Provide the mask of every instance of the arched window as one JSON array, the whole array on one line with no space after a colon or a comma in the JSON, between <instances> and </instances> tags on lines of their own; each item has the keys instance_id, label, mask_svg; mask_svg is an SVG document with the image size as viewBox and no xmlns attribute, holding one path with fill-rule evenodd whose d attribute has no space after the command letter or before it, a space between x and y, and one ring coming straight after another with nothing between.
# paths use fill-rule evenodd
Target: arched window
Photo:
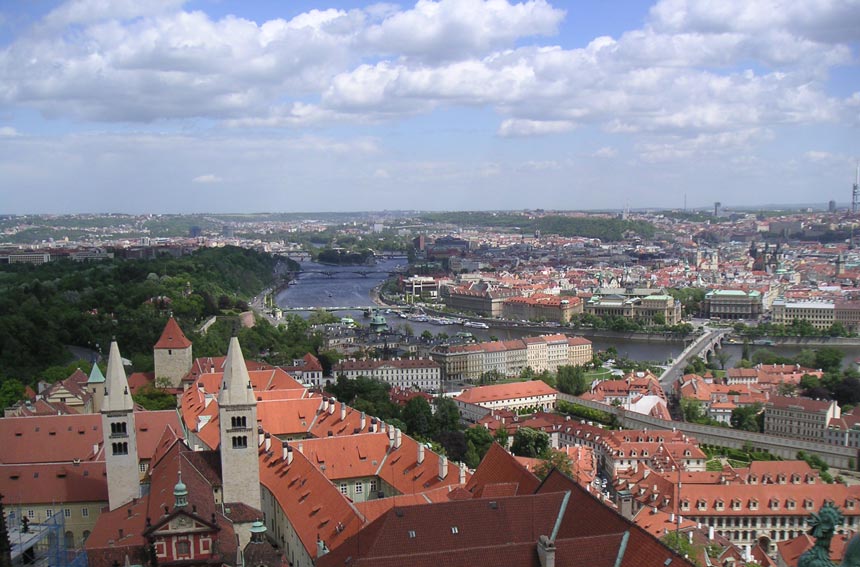
<instances>
[{"instance_id":1,"label":"arched window","mask_svg":"<svg viewBox=\"0 0 860 567\"><path fill-rule=\"evenodd\" d=\"M64 544L67 549L75 549L75 544L74 535L72 531L66 531L64 535Z\"/></svg>"},{"instance_id":2,"label":"arched window","mask_svg":"<svg viewBox=\"0 0 860 567\"><path fill-rule=\"evenodd\" d=\"M234 449L247 448L247 436L233 436L232 439L232 446Z\"/></svg>"},{"instance_id":3,"label":"arched window","mask_svg":"<svg viewBox=\"0 0 860 567\"><path fill-rule=\"evenodd\" d=\"M90 532L89 530L85 530L83 533L82 542L86 542L90 534Z\"/></svg>"}]
</instances>

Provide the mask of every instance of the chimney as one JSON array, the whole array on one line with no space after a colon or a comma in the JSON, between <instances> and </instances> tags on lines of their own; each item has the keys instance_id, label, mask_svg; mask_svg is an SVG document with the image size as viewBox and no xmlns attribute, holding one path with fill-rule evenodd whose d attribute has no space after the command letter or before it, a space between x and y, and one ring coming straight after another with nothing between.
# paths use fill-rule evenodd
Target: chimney
<instances>
[{"instance_id":1,"label":"chimney","mask_svg":"<svg viewBox=\"0 0 860 567\"><path fill-rule=\"evenodd\" d=\"M267 431L264 436L265 450L267 452L269 452L271 448L271 436Z\"/></svg>"},{"instance_id":2,"label":"chimney","mask_svg":"<svg viewBox=\"0 0 860 567\"><path fill-rule=\"evenodd\" d=\"M675 516L674 513L670 513L670 516L669 521L674 524L675 520Z\"/></svg>"},{"instance_id":3,"label":"chimney","mask_svg":"<svg viewBox=\"0 0 860 567\"><path fill-rule=\"evenodd\" d=\"M466 468L464 463L460 463L459 467L459 471L458 482L460 485L464 485L466 481Z\"/></svg>"},{"instance_id":4,"label":"chimney","mask_svg":"<svg viewBox=\"0 0 860 567\"><path fill-rule=\"evenodd\" d=\"M424 461L424 454L425 448L423 444L419 442L418 444L417 453L417 463L421 465ZM398 429L398 433L399 435L399 431Z\"/></svg>"},{"instance_id":5,"label":"chimney","mask_svg":"<svg viewBox=\"0 0 860 567\"><path fill-rule=\"evenodd\" d=\"M287 460L288 456L289 444L287 441L283 441L282 444L282 458L283 460Z\"/></svg>"},{"instance_id":6,"label":"chimney","mask_svg":"<svg viewBox=\"0 0 860 567\"><path fill-rule=\"evenodd\" d=\"M402 431L398 428L395 429L394 444L394 448L396 449L400 447L402 443ZM421 454L423 455L423 449L420 449Z\"/></svg>"},{"instance_id":7,"label":"chimney","mask_svg":"<svg viewBox=\"0 0 860 567\"><path fill-rule=\"evenodd\" d=\"M439 471L438 475L440 480L444 480L447 476L448 472L448 461L446 456L441 456L439 460Z\"/></svg>"},{"instance_id":8,"label":"chimney","mask_svg":"<svg viewBox=\"0 0 860 567\"><path fill-rule=\"evenodd\" d=\"M362 411L360 418L360 430L364 430L366 426L366 413ZM346 410L342 410L342 417L343 419L344 414L343 412Z\"/></svg>"},{"instance_id":9,"label":"chimney","mask_svg":"<svg viewBox=\"0 0 860 567\"><path fill-rule=\"evenodd\" d=\"M715 534L714 526L709 526L708 533L708 538L711 542L714 538Z\"/></svg>"},{"instance_id":10,"label":"chimney","mask_svg":"<svg viewBox=\"0 0 860 567\"><path fill-rule=\"evenodd\" d=\"M258 446L262 446L264 442L264 431L262 427L258 425Z\"/></svg>"},{"instance_id":11,"label":"chimney","mask_svg":"<svg viewBox=\"0 0 860 567\"><path fill-rule=\"evenodd\" d=\"M329 401L328 412L331 415L333 415L335 410L335 404L336 400L333 396Z\"/></svg>"},{"instance_id":12,"label":"chimney","mask_svg":"<svg viewBox=\"0 0 860 567\"><path fill-rule=\"evenodd\" d=\"M93 443L93 454L97 454L99 450L99 444L95 443L94 445Z\"/></svg>"},{"instance_id":13,"label":"chimney","mask_svg":"<svg viewBox=\"0 0 860 567\"><path fill-rule=\"evenodd\" d=\"M344 421L346 417L346 408L345 403L341 402L340 405L340 421Z\"/></svg>"},{"instance_id":14,"label":"chimney","mask_svg":"<svg viewBox=\"0 0 860 567\"><path fill-rule=\"evenodd\" d=\"M556 550L554 542L545 535L541 535L538 540L537 549L540 567L555 567L555 552Z\"/></svg>"},{"instance_id":15,"label":"chimney","mask_svg":"<svg viewBox=\"0 0 860 567\"><path fill-rule=\"evenodd\" d=\"M370 432L374 434L377 430L377 418L373 417L372 419L371 417L370 428Z\"/></svg>"},{"instance_id":16,"label":"chimney","mask_svg":"<svg viewBox=\"0 0 860 567\"><path fill-rule=\"evenodd\" d=\"M322 409L323 412L327 412L329 408L329 398L323 396Z\"/></svg>"}]
</instances>

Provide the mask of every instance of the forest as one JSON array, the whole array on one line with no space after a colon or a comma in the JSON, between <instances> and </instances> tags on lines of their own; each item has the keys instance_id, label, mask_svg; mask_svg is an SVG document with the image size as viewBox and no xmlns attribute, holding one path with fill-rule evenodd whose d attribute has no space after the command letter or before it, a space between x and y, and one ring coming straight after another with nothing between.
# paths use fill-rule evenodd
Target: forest
<instances>
[{"instance_id":1,"label":"forest","mask_svg":"<svg viewBox=\"0 0 860 567\"><path fill-rule=\"evenodd\" d=\"M173 314L187 332L211 315L235 314L248 309L246 300L272 283L277 262L290 262L266 254L234 247L199 249L190 255L177 258L166 256L151 260L112 260L95 263L79 263L63 260L38 266L17 264L0 266L0 382L15 379L22 384L32 384L46 368L68 364L72 358L68 345L105 353L112 338L117 339L124 357L133 361L136 370L150 370L152 363L152 349L169 315Z\"/></svg>"}]
</instances>

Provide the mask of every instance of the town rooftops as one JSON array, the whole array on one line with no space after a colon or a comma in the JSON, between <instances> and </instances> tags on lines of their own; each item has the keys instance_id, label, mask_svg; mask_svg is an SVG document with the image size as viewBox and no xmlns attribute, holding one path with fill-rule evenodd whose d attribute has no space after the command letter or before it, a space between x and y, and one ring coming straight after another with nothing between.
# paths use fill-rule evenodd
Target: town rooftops
<instances>
[{"instance_id":1,"label":"town rooftops","mask_svg":"<svg viewBox=\"0 0 860 567\"><path fill-rule=\"evenodd\" d=\"M558 391L538 379L532 381L474 387L465 391L454 399L461 402L477 404L543 396L557 395Z\"/></svg>"},{"instance_id":2,"label":"town rooftops","mask_svg":"<svg viewBox=\"0 0 860 567\"><path fill-rule=\"evenodd\" d=\"M191 341L187 339L178 324L173 317L170 316L161 335L154 347L156 349L184 349L192 346Z\"/></svg>"}]
</instances>

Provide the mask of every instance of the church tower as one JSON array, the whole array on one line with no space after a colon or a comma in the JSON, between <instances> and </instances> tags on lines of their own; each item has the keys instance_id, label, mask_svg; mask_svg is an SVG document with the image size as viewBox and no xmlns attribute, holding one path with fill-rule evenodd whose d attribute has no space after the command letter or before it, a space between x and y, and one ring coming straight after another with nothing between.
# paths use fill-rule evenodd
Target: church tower
<instances>
[{"instance_id":1,"label":"church tower","mask_svg":"<svg viewBox=\"0 0 860 567\"><path fill-rule=\"evenodd\" d=\"M99 413L103 405L106 380L96 362L94 362L87 384L87 388L92 396L92 413Z\"/></svg>"},{"instance_id":2,"label":"church tower","mask_svg":"<svg viewBox=\"0 0 860 567\"><path fill-rule=\"evenodd\" d=\"M164 329L160 338L154 347L154 368L156 381L163 378L168 379L171 387L178 388L182 379L191 369L193 364L192 347L191 341L187 339L178 324L173 317L170 317Z\"/></svg>"},{"instance_id":3,"label":"church tower","mask_svg":"<svg viewBox=\"0 0 860 567\"><path fill-rule=\"evenodd\" d=\"M218 396L220 429L220 453L222 469L223 500L225 503L240 502L259 510L261 505L257 435L257 402L237 337L232 337L229 346L225 362L222 386Z\"/></svg>"},{"instance_id":4,"label":"church tower","mask_svg":"<svg viewBox=\"0 0 860 567\"><path fill-rule=\"evenodd\" d=\"M101 408L102 426L108 485L109 509L113 510L140 496L140 484L138 454L136 439L136 431L132 399L117 343L113 341L110 347L104 397Z\"/></svg>"}]
</instances>

